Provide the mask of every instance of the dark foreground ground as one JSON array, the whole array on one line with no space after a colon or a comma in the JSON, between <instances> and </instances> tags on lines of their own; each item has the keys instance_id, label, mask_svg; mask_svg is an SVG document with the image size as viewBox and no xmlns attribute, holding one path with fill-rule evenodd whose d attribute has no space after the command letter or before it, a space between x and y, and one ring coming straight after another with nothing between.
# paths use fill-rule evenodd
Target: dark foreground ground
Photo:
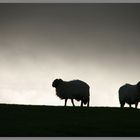
<instances>
[{"instance_id":1,"label":"dark foreground ground","mask_svg":"<svg viewBox=\"0 0 140 140\"><path fill-rule=\"evenodd\" d=\"M13 105L0 105L0 137L6 136L6 137L10 136L19 137L31 137L29 136L35 137L39 136L40 137L57 137L61 136L72 137L97 137L95 136L103 137L107 136L108 137L117 136L121 137L126 136L140 136L140 109L129 108L119 109L121 108L93 107L88 108L74 107L76 108L70 107L64 107L42 106L35 106Z\"/></svg>"}]
</instances>

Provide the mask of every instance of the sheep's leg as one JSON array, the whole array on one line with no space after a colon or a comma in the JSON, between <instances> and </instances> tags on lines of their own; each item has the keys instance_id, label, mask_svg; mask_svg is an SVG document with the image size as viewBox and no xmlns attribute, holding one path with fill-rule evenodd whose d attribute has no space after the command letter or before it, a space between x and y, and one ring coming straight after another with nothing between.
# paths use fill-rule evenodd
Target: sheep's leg
<instances>
[{"instance_id":1,"label":"sheep's leg","mask_svg":"<svg viewBox=\"0 0 140 140\"><path fill-rule=\"evenodd\" d=\"M81 107L83 107L83 101L81 99Z\"/></svg>"},{"instance_id":2,"label":"sheep's leg","mask_svg":"<svg viewBox=\"0 0 140 140\"><path fill-rule=\"evenodd\" d=\"M135 104L135 108L137 109L138 103L137 101Z\"/></svg>"},{"instance_id":3,"label":"sheep's leg","mask_svg":"<svg viewBox=\"0 0 140 140\"><path fill-rule=\"evenodd\" d=\"M65 99L65 107L67 103L67 99Z\"/></svg>"},{"instance_id":4,"label":"sheep's leg","mask_svg":"<svg viewBox=\"0 0 140 140\"><path fill-rule=\"evenodd\" d=\"M71 99L71 101L73 105L74 106L75 106L74 103L73 99Z\"/></svg>"},{"instance_id":5,"label":"sheep's leg","mask_svg":"<svg viewBox=\"0 0 140 140\"><path fill-rule=\"evenodd\" d=\"M123 108L125 104L125 102L121 102L120 105L121 103L121 108Z\"/></svg>"},{"instance_id":6,"label":"sheep's leg","mask_svg":"<svg viewBox=\"0 0 140 140\"><path fill-rule=\"evenodd\" d=\"M89 107L89 101L87 104L87 107Z\"/></svg>"},{"instance_id":7,"label":"sheep's leg","mask_svg":"<svg viewBox=\"0 0 140 140\"><path fill-rule=\"evenodd\" d=\"M129 104L130 109L131 108L131 104Z\"/></svg>"},{"instance_id":8,"label":"sheep's leg","mask_svg":"<svg viewBox=\"0 0 140 140\"><path fill-rule=\"evenodd\" d=\"M90 99L88 98L87 108L88 106L89 108L89 105Z\"/></svg>"}]
</instances>

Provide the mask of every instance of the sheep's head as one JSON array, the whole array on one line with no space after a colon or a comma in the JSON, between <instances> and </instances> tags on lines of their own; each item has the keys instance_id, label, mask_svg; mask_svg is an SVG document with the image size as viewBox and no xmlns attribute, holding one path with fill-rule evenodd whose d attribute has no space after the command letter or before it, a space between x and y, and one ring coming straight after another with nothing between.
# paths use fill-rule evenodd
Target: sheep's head
<instances>
[{"instance_id":1,"label":"sheep's head","mask_svg":"<svg viewBox=\"0 0 140 140\"><path fill-rule=\"evenodd\" d=\"M64 81L61 79L55 79L52 84L52 87L56 87L54 88L58 87L58 85L62 82Z\"/></svg>"},{"instance_id":2,"label":"sheep's head","mask_svg":"<svg viewBox=\"0 0 140 140\"><path fill-rule=\"evenodd\" d=\"M140 80L137 84L138 89L140 90Z\"/></svg>"}]
</instances>

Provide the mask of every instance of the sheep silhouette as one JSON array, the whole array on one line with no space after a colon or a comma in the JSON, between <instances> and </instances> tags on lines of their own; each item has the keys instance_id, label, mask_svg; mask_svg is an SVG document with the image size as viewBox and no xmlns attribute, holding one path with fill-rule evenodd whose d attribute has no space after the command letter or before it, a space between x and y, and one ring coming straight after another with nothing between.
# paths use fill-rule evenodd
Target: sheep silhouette
<instances>
[{"instance_id":1,"label":"sheep silhouette","mask_svg":"<svg viewBox=\"0 0 140 140\"><path fill-rule=\"evenodd\" d=\"M88 108L89 106L89 97L90 95L89 90L90 88L88 84L80 80L64 81L61 79L55 79L52 84L52 86L56 88L56 95L61 99L65 99L65 107L67 103L68 98L69 100L70 98L73 105L74 106L75 106L74 103L74 99L78 101L82 100L81 101L81 105L82 107L84 103L86 106L86 103Z\"/></svg>"},{"instance_id":2,"label":"sheep silhouette","mask_svg":"<svg viewBox=\"0 0 140 140\"><path fill-rule=\"evenodd\" d=\"M139 81L136 85L126 84L121 87L120 86L119 92L119 96L120 106L123 107L124 107L125 103L129 104L129 106L130 108L132 104L135 104L135 108L137 108L138 104L140 101L140 83Z\"/></svg>"}]
</instances>

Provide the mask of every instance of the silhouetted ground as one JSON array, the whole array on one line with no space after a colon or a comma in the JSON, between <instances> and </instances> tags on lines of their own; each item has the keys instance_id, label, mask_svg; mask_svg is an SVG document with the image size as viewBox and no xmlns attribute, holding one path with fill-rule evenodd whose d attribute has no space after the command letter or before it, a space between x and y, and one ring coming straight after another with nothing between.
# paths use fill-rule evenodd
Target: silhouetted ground
<instances>
[{"instance_id":1,"label":"silhouetted ground","mask_svg":"<svg viewBox=\"0 0 140 140\"><path fill-rule=\"evenodd\" d=\"M62 136L71 137L69 136L76 137L80 137L84 136L89 137L97 137L95 136L103 137L122 136L120 137L127 136L140 136L140 110L132 108L126 108L122 109L120 108L98 107L83 108L79 107L63 107L57 106L59 107L49 106L35 106L13 105L5 105L1 104L0 107L0 136L13 137L11 136L18 137L30 137L30 136L34 137L38 136L47 137L51 137L49 136L56 137Z\"/></svg>"}]
</instances>

